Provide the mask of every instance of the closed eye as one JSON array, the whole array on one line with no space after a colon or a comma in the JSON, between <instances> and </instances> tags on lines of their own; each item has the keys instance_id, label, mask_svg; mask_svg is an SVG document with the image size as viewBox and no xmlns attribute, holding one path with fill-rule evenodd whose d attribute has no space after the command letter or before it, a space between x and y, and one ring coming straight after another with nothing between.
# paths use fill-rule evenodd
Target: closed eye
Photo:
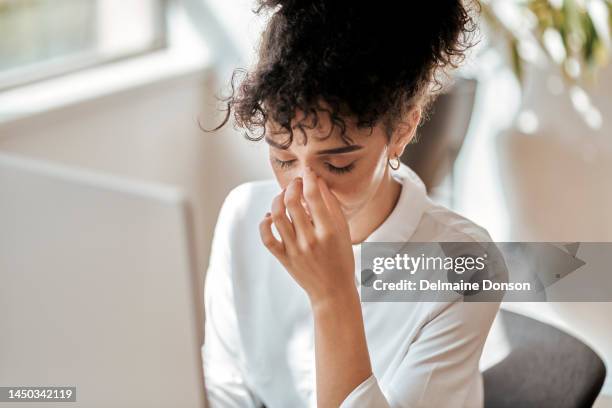
<instances>
[{"instance_id":1,"label":"closed eye","mask_svg":"<svg viewBox=\"0 0 612 408\"><path fill-rule=\"evenodd\" d=\"M349 172L353 170L355 166L355 160L347 166L342 167L338 167L333 165L329 163L324 163L329 171L336 174L344 174ZM285 161L274 158L273 160L275 164L276 164L282 169L288 168L292 166L296 160L294 159Z\"/></svg>"},{"instance_id":2,"label":"closed eye","mask_svg":"<svg viewBox=\"0 0 612 408\"><path fill-rule=\"evenodd\" d=\"M328 163L326 163L326 165L330 171L339 174L347 173L354 169L354 165L355 167L355 162L353 162L348 165L343 167L337 167L332 165Z\"/></svg>"},{"instance_id":3,"label":"closed eye","mask_svg":"<svg viewBox=\"0 0 612 408\"><path fill-rule=\"evenodd\" d=\"M280 166L280 168L287 168L291 166L295 160L293 160L283 161L275 158L273 159L276 164Z\"/></svg>"}]
</instances>

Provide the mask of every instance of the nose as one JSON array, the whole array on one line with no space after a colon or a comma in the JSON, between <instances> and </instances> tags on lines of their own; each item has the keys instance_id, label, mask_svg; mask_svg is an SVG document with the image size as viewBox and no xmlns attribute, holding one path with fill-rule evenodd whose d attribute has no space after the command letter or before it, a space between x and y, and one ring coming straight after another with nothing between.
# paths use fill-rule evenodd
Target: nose
<instances>
[{"instance_id":1,"label":"nose","mask_svg":"<svg viewBox=\"0 0 612 408\"><path fill-rule=\"evenodd\" d=\"M313 167L306 163L305 163L294 166L294 167L286 180L287 186L292 182L298 179L301 179L303 183L307 175L307 168L309 167L312 172L318 177L322 177L320 175Z\"/></svg>"},{"instance_id":2,"label":"nose","mask_svg":"<svg viewBox=\"0 0 612 408\"><path fill-rule=\"evenodd\" d=\"M294 179L301 178L303 182L304 178L305 180L307 170L305 169L309 166L307 164L303 164L299 166L299 167L293 175L292 179ZM310 167L311 169L313 168L311 167Z\"/></svg>"},{"instance_id":3,"label":"nose","mask_svg":"<svg viewBox=\"0 0 612 408\"><path fill-rule=\"evenodd\" d=\"M306 175L308 165L304 164L305 165L300 166L300 171L299 169L298 177L301 177L303 181Z\"/></svg>"}]
</instances>

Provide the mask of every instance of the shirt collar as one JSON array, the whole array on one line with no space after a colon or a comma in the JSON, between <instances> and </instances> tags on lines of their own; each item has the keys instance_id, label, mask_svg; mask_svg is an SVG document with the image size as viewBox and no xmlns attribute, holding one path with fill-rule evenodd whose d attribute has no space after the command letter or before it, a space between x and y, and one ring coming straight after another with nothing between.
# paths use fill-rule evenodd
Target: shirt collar
<instances>
[{"instance_id":1,"label":"shirt collar","mask_svg":"<svg viewBox=\"0 0 612 408\"><path fill-rule=\"evenodd\" d=\"M427 196L426 189L423 182L415 172L403 163L400 163L400 167L396 170L391 169L391 175L402 184L400 196L394 208L389 215L363 242L405 242L409 240L414 233L419 223L426 206L427 200ZM361 244L354 244L352 248L357 249Z\"/></svg>"}]
</instances>

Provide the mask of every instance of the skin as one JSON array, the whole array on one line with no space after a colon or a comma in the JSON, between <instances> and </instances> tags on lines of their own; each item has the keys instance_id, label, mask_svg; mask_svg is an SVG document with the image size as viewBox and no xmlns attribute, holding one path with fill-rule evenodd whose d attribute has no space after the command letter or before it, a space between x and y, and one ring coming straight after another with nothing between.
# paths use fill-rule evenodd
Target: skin
<instances>
[{"instance_id":1,"label":"skin","mask_svg":"<svg viewBox=\"0 0 612 408\"><path fill-rule=\"evenodd\" d=\"M309 142L304 146L299 130L293 133L297 136L286 151L275 147L285 139L272 131L266 138L269 144L269 156L277 181L283 190L272 201L271 208L259 225L262 242L307 293L313 313L315 334L317 406L322 408L339 406L349 393L372 374L370 359L367 347L360 301L355 282L355 265L352 244L360 243L386 219L396 204L402 187L391 175L388 160L398 157L413 137L421 114L420 108L413 108L403 119L389 139L380 124L375 127L370 136L369 129L359 129L347 120L347 132L354 144L363 147L349 152L320 155L319 151L347 146L339 135L340 130L336 127L329 139L319 139L329 133L331 122L322 114L319 127L305 130ZM339 174L330 170L329 166L344 167L352 164L352 171ZM272 223L282 239L280 241L272 233ZM292 162L281 166L277 160Z\"/></svg>"}]
</instances>

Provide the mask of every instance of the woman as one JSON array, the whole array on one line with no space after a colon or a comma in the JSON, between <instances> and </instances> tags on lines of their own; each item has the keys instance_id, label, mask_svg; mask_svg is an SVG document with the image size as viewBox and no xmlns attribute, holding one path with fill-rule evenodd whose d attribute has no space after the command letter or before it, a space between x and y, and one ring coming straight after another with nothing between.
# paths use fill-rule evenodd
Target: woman
<instances>
[{"instance_id":1,"label":"woman","mask_svg":"<svg viewBox=\"0 0 612 408\"><path fill-rule=\"evenodd\" d=\"M427 302L360 302L359 259L362 242L490 241L486 230L430 200L418 175L398 160L407 144L413 139L422 114L440 84L439 78L465 55L474 27L469 11L460 1L411 2L407 10L398 2L297 1L264 0L259 9L273 13L262 36L257 64L228 99L227 121L232 109L238 126L252 130L259 127L264 131L252 140L264 139L269 144L269 156L276 180L249 182L234 188L224 201L215 231L205 289L206 322L203 355L207 394L211 407L478 407L483 401L482 379L477 364L499 303Z\"/></svg>"}]
</instances>

